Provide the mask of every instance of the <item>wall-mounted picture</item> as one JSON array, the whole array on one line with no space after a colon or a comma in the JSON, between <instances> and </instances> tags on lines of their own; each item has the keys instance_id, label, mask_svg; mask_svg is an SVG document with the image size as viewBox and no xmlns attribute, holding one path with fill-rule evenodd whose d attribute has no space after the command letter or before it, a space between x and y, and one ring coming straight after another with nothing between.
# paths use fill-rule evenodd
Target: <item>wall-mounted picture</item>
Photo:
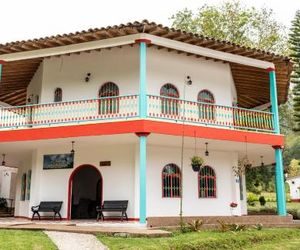
<instances>
[{"instance_id":1,"label":"wall-mounted picture","mask_svg":"<svg viewBox=\"0 0 300 250\"><path fill-rule=\"evenodd\" d=\"M74 162L74 154L70 153L68 154L60 154L44 155L43 165L43 169L45 170L54 169L64 169L73 168Z\"/></svg>"}]
</instances>

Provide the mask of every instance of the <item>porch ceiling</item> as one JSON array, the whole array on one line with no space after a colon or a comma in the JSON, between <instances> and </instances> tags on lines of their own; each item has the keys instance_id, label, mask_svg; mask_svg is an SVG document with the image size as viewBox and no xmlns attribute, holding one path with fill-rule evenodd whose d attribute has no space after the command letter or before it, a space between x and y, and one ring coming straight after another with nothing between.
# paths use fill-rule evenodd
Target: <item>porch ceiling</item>
<instances>
[{"instance_id":1,"label":"porch ceiling","mask_svg":"<svg viewBox=\"0 0 300 250\"><path fill-rule=\"evenodd\" d=\"M274 63L277 74L278 98L279 103L284 103L287 98L290 74L292 69L292 65L289 58L283 56L260 50L241 46L226 41L222 41L196 34L188 33L183 31L170 28L151 22L146 21L123 24L111 27L91 29L84 31L73 33L25 41L18 41L0 45L0 59L1 55L52 48L119 37L128 35L144 33L210 49ZM231 68L234 80L236 84L239 106L243 107L250 108L269 102L269 92L268 73L261 69L230 63ZM6 102L12 105L18 105L25 104L26 88L43 58L27 60L14 61L4 64L3 71L3 78L0 85L0 101ZM184 53L189 56L194 56L199 57L199 55L195 55L181 51L177 51L177 53ZM173 49L156 46L159 49L166 49L171 52ZM212 58L205 58L209 60L217 60Z\"/></svg>"},{"instance_id":2,"label":"porch ceiling","mask_svg":"<svg viewBox=\"0 0 300 250\"><path fill-rule=\"evenodd\" d=\"M93 148L100 148L104 146L123 145L134 145L138 146L138 137L134 134L124 134L120 135L93 136L83 137L65 138L52 140L26 141L3 143L0 144L0 154L4 153L8 156L6 157L21 161L31 155L33 149L56 148L59 146L60 150L64 148L64 152L69 152L71 148L71 141L75 141L75 151L79 152L81 149L90 147ZM197 138L196 143L196 153L204 156L205 146L205 142L208 142L208 149L210 153L209 157L213 158L214 156L213 151L230 152L236 152L242 158L246 153L246 142L237 142ZM253 143L247 143L247 154L249 159L253 166L259 166L261 162L261 156L263 156L264 164L271 164L275 162L274 155L274 150L270 145L266 145ZM177 149L181 147L181 138L182 137L156 134L152 134L148 137L148 141L147 143L149 147L164 147ZM195 146L195 139L191 137L185 137L184 155L188 158L190 154L194 154Z\"/></svg>"}]
</instances>

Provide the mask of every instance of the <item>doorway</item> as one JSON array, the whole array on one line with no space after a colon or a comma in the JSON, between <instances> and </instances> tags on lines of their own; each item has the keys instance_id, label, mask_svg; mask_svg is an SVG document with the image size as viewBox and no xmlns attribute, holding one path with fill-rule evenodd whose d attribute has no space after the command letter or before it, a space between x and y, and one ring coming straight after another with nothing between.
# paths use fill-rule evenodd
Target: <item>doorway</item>
<instances>
[{"instance_id":1,"label":"doorway","mask_svg":"<svg viewBox=\"0 0 300 250\"><path fill-rule=\"evenodd\" d=\"M97 214L96 211L96 206L101 205L102 201L102 186L103 186L101 174L97 168L92 165L85 164L87 165L82 165L75 169L70 178L69 183L70 195L69 200L69 210L71 213L71 217L69 213L68 219L95 219Z\"/></svg>"}]
</instances>

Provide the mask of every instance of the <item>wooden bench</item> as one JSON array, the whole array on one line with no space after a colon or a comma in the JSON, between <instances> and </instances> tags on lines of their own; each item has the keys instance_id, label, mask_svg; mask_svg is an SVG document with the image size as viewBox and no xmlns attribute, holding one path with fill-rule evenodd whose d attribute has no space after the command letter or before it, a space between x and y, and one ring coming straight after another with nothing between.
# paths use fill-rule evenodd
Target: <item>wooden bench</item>
<instances>
[{"instance_id":1,"label":"wooden bench","mask_svg":"<svg viewBox=\"0 0 300 250\"><path fill-rule=\"evenodd\" d=\"M128 200L114 200L108 201L109 200L105 201L101 207L97 206L96 208L97 214L97 221L102 218L104 222L104 217L103 212L121 212L121 216L120 217L123 222L124 217L128 222L127 212L126 214L128 204Z\"/></svg>"},{"instance_id":2,"label":"wooden bench","mask_svg":"<svg viewBox=\"0 0 300 250\"><path fill-rule=\"evenodd\" d=\"M55 218L57 214L59 216L60 220L62 219L61 216L60 212L62 205L63 202L61 201L42 201L44 202L40 202L40 204L36 206L32 206L31 209L31 210L33 213L31 221L32 219L33 221L35 214L36 216L37 214L40 221L40 216L39 212L53 212L53 221Z\"/></svg>"}]
</instances>

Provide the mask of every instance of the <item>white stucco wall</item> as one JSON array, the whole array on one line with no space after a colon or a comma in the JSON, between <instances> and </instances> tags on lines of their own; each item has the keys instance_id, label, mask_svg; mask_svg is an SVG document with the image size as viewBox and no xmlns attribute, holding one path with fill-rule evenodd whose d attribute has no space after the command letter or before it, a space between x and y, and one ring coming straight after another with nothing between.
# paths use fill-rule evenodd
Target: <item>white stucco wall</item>
<instances>
[{"instance_id":1,"label":"white stucco wall","mask_svg":"<svg viewBox=\"0 0 300 250\"><path fill-rule=\"evenodd\" d=\"M27 88L27 101L28 99L29 98L34 99L33 102L36 103L38 97L39 100L37 101L41 102L41 95L43 79L43 62L42 62L31 80Z\"/></svg>"},{"instance_id":2,"label":"white stucco wall","mask_svg":"<svg viewBox=\"0 0 300 250\"><path fill-rule=\"evenodd\" d=\"M134 146L129 145L123 146L112 146L84 148L77 149L75 155L75 161L73 169L43 170L43 154L55 154L68 153L70 150L70 144L65 147L58 146L54 147L40 148L33 154L32 164L27 166L32 166L32 172L31 197L30 202L26 201L20 201L21 179L21 174L18 176L17 195L17 199L19 204L15 216L31 216L30 207L34 205L38 205L41 201L63 201L63 206L61 212L63 218L67 218L68 192L68 184L71 173L79 166L83 164L90 164L97 167L101 173L103 180L103 200L114 200L119 199L129 200L128 215L133 217L134 205L134 184L132 180L134 179ZM112 161L112 165L108 167L99 167L99 161ZM23 173L28 168L21 168L20 173Z\"/></svg>"},{"instance_id":3,"label":"white stucco wall","mask_svg":"<svg viewBox=\"0 0 300 250\"><path fill-rule=\"evenodd\" d=\"M139 58L138 49L128 46L129 47L116 48L109 50L94 51L90 53L84 53L77 55L63 56L59 58L52 58L44 60L44 65L43 84L41 96L41 101L44 103L53 102L54 91L58 87L62 88L63 92L63 101L98 98L98 92L102 84L106 82L111 81L117 84L121 95L135 94L138 93L139 79ZM86 73L91 73L90 82L85 82Z\"/></svg>"},{"instance_id":4,"label":"white stucco wall","mask_svg":"<svg viewBox=\"0 0 300 250\"><path fill-rule=\"evenodd\" d=\"M134 144L128 144L82 147L76 144L75 163L75 167L71 169L43 170L43 154L53 154L68 153L70 150L70 145L61 146L49 146L40 148L32 152L32 159L28 160L20 170L18 176L16 216L31 217L30 207L38 204L42 201L63 201L63 205L61 213L63 218L67 218L68 188L69 178L74 169L83 164L90 164L96 166L101 173L103 180L103 200L129 200L128 215L131 218L139 218L139 148L138 143ZM232 215L229 204L236 201L239 205L234 214L240 215L242 213L240 201L239 188L232 171L232 167L236 162L238 157L237 153L232 152L210 151L209 157L205 157L205 163L215 169L217 180L217 198L198 198L198 179L197 174L192 169L190 165L190 159L194 152L192 149L186 149L184 154L183 187L183 208L185 216L218 215ZM180 147L175 147L148 145L147 156L147 216L178 216L179 212L179 198L162 198L162 182L161 175L163 167L169 163L174 163L180 166ZM32 168L31 201L20 201L21 179L22 173L26 172ZM106 167L99 167L99 161L111 161L112 166Z\"/></svg>"},{"instance_id":5,"label":"white stucco wall","mask_svg":"<svg viewBox=\"0 0 300 250\"><path fill-rule=\"evenodd\" d=\"M292 200L300 200L300 178L299 176L295 176L297 177L290 178L286 181L289 185L290 189L290 195Z\"/></svg>"},{"instance_id":6,"label":"white stucco wall","mask_svg":"<svg viewBox=\"0 0 300 250\"><path fill-rule=\"evenodd\" d=\"M193 150L185 150L183 174L183 214L186 216L205 216L209 215L213 216L222 215L231 215L230 204L231 202L235 202L239 204L238 209L240 212L239 192L236 186L235 179L232 174L232 167L237 159L237 154L234 153L211 151L209 157L204 157L206 164L210 166L215 170L217 181L216 185L217 191L217 198L198 198L198 178L197 173L193 171L190 165L190 159L193 155ZM148 190L147 203L147 208L148 216L178 216L179 214L180 198L162 198L162 183L161 178L162 168L169 163L174 163L180 167L181 155L180 148L150 146L148 150L148 181L147 186Z\"/></svg>"},{"instance_id":7,"label":"white stucco wall","mask_svg":"<svg viewBox=\"0 0 300 250\"><path fill-rule=\"evenodd\" d=\"M114 48L110 50L93 51L89 53L83 53L79 55L62 56L58 58L45 59L36 73L28 88L28 94L39 94L41 103L53 102L54 91L58 87L62 88L63 92L63 101L97 98L99 89L102 84L109 81L115 82L119 87L120 95L138 94L139 90L139 50L137 44L133 47L128 46L120 48ZM148 94L159 95L161 87L166 83L172 83L177 87L180 93L180 98L183 98L183 92L184 80L187 75L192 77L193 85L186 88L186 99L190 100L197 101L197 95L200 90L207 89L213 93L216 103L222 105L232 105L232 101L236 98L236 92L229 64L225 64L221 62L216 62L194 57L158 49L151 47L147 49L147 74ZM90 82L85 82L85 78L87 73L91 73Z\"/></svg>"},{"instance_id":8,"label":"white stucco wall","mask_svg":"<svg viewBox=\"0 0 300 250\"><path fill-rule=\"evenodd\" d=\"M148 82L148 94L160 95L160 88L166 83L171 83L176 86L182 99L183 99L183 92L185 77L190 76L193 83L191 86L186 87L186 100L197 101L197 96L199 91L205 89L209 90L214 95L216 104L223 105L227 105L231 106L234 98L235 88L229 64L225 64L221 62L216 62L184 55L185 54L178 54L175 52L169 52L165 50L158 50L155 48L149 48L147 52L148 66L147 70Z\"/></svg>"}]
</instances>

